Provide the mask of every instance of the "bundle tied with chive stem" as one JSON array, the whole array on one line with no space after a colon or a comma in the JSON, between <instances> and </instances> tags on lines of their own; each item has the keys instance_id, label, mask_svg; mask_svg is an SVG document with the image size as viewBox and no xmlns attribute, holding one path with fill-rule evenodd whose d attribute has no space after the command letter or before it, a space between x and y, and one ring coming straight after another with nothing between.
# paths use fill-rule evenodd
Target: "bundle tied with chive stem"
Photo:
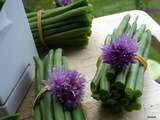
<instances>
[{"instance_id":1,"label":"bundle tied with chive stem","mask_svg":"<svg viewBox=\"0 0 160 120\"><path fill-rule=\"evenodd\" d=\"M36 45L39 49L44 48L60 47L73 46L84 46L88 44L89 37L91 33L91 30L90 30L93 17L92 12L92 5L87 2L89 1L85 0L77 0L73 2L69 1L69 4L64 3L65 5L51 9L45 10L43 11L41 10L37 12L32 12L27 14L30 26ZM61 4L63 4L62 3L58 3ZM63 0L58 0L61 1Z\"/></svg>"},{"instance_id":2,"label":"bundle tied with chive stem","mask_svg":"<svg viewBox=\"0 0 160 120\"><path fill-rule=\"evenodd\" d=\"M112 109L117 110L124 110L129 111L136 110L140 110L142 106L141 101L141 97L143 93L143 91L144 73L147 67L147 63L146 61L148 54L149 49L151 45L151 34L150 30L146 30L146 25L141 25L138 29L137 24L138 16L136 19L132 24L129 23L130 17L130 15L126 15L121 22L117 29L114 29L112 34L111 35L107 35L104 45L102 48L102 54L99 58L97 62L97 70L94 77L91 82L90 87L92 93L92 97L96 99L96 100L100 100L106 105Z\"/></svg>"},{"instance_id":3,"label":"bundle tied with chive stem","mask_svg":"<svg viewBox=\"0 0 160 120\"><path fill-rule=\"evenodd\" d=\"M59 48L55 50L56 51L50 50L49 52L44 58L42 61L39 57L34 57L35 65L35 93L36 95L35 100L33 105L34 115L34 120L85 120L85 117L84 112L82 108L81 101L84 94L85 81L84 76L83 76L75 70L69 70L68 66L68 62L66 57L62 55L62 50L63 49Z\"/></svg>"}]
</instances>

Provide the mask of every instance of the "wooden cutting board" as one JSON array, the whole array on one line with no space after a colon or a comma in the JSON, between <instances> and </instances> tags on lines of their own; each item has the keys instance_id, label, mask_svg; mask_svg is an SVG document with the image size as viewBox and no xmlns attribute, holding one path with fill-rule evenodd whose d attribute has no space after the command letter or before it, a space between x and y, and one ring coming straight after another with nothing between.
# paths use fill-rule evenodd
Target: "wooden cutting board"
<instances>
[{"instance_id":1,"label":"wooden cutting board","mask_svg":"<svg viewBox=\"0 0 160 120\"><path fill-rule=\"evenodd\" d=\"M131 21L132 22L138 14L139 16L138 24L140 25L143 24L147 24L147 27L151 30L153 35L157 37L158 40L160 38L160 34L158 34L158 32L160 33L160 28L158 24L149 16L145 13L144 12L135 10L136 11L131 11L104 17L94 19L92 26L92 34L90 38L90 42L88 46L84 49L72 48L65 50L64 51L66 56L68 57L69 63L71 69L75 69L84 74L87 81L86 84L86 91L83 103L83 106L88 120L160 120L160 85L153 81L150 74L148 69L145 73L144 91L143 98L142 103L143 101L143 107L141 111L128 113L126 112L118 114L116 113L112 113L108 110L104 108L101 107L101 103L96 101L91 97L90 86L90 82L94 75L96 71L96 61L98 57L101 53L101 48L104 42L105 37L108 33L112 33L113 29L118 26L124 15L128 14L128 13L132 16ZM19 110L21 114L21 119L26 120L32 120L32 113L31 111L34 94L34 89L33 84L29 92L23 102Z\"/></svg>"}]
</instances>

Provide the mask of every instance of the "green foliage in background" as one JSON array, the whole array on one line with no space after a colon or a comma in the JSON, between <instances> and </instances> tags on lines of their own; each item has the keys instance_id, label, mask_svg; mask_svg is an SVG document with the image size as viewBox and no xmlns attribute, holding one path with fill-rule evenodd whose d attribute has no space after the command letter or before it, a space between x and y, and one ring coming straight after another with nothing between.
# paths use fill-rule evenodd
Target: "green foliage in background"
<instances>
[{"instance_id":1,"label":"green foliage in background","mask_svg":"<svg viewBox=\"0 0 160 120\"><path fill-rule=\"evenodd\" d=\"M147 7L145 8L150 9L156 8L160 9L160 0L144 0L149 2L147 2ZM160 24L160 10L158 11L156 11L149 14Z\"/></svg>"},{"instance_id":2,"label":"green foliage in background","mask_svg":"<svg viewBox=\"0 0 160 120\"><path fill-rule=\"evenodd\" d=\"M153 49L153 45L150 49L149 55L149 59L150 58L160 63L160 54L154 47Z\"/></svg>"},{"instance_id":3,"label":"green foliage in background","mask_svg":"<svg viewBox=\"0 0 160 120\"><path fill-rule=\"evenodd\" d=\"M134 0L88 0L93 4L94 10L94 16L97 17L98 17L111 14L120 12L130 10L135 9L135 4Z\"/></svg>"}]
</instances>

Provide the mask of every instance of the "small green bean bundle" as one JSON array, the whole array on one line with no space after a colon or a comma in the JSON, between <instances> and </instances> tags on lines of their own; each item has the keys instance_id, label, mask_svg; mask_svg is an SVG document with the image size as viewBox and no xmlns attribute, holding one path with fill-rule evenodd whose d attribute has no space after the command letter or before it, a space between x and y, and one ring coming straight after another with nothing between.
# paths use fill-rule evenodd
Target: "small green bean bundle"
<instances>
[{"instance_id":1,"label":"small green bean bundle","mask_svg":"<svg viewBox=\"0 0 160 120\"><path fill-rule=\"evenodd\" d=\"M62 105L64 104L60 103L58 99L48 91L39 99L39 100L35 107L34 116L34 120L85 120L84 112L83 111L82 106L80 103L76 105L73 109L67 109ZM42 61L39 57L35 57L34 59L35 63L35 91L36 95L39 93L42 88L41 84L42 82L41 80L45 80L43 82L47 82L49 79L49 71L56 68L61 68L63 67L66 72L68 69L68 62L66 57L62 55L62 50L63 49L59 48L55 50L56 51L50 50L49 52L44 58Z\"/></svg>"},{"instance_id":2,"label":"small green bean bundle","mask_svg":"<svg viewBox=\"0 0 160 120\"><path fill-rule=\"evenodd\" d=\"M92 8L91 4L89 4L87 0L81 0L73 2L69 5L61 7L59 7L43 11L41 15L41 18L37 16L36 12L32 12L27 14L30 25L31 30L36 44L38 48L48 47L51 48L56 46L60 47L67 46L84 46L88 44L88 38L91 34L91 30L90 30L93 17L92 12ZM40 19L41 23L39 23L38 19ZM41 29L39 26L42 26L42 31Z\"/></svg>"},{"instance_id":3,"label":"small green bean bundle","mask_svg":"<svg viewBox=\"0 0 160 120\"><path fill-rule=\"evenodd\" d=\"M130 64L123 69L116 69L112 66L109 64L103 63L103 61L101 60L94 77L91 82L90 88L91 86L92 97L96 99L96 100L100 100L105 104L116 110L124 110L129 111L136 110L140 110L142 106L141 103L141 97L143 93L143 86L144 78L145 66L141 63L137 62L133 64ZM138 16L131 26L129 22L130 16L131 15L126 15L121 22L117 29L114 29L113 33L112 34L107 36L104 44L108 44L108 45L112 43L120 36L124 34L125 34L130 37L137 42L138 47L138 51L136 54L140 55L145 59L147 59L148 52L151 45L151 32L148 30L146 30L146 25L141 25L138 29L137 26L137 22Z\"/></svg>"}]
</instances>

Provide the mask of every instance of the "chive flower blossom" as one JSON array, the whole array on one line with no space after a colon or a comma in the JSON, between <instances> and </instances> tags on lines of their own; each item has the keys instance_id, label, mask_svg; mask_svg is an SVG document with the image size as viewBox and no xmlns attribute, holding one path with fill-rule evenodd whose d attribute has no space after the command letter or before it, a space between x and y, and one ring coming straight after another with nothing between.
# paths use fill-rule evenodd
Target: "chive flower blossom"
<instances>
[{"instance_id":1,"label":"chive flower blossom","mask_svg":"<svg viewBox=\"0 0 160 120\"><path fill-rule=\"evenodd\" d=\"M138 49L138 45L136 41L127 35L125 34L124 34L120 36L115 40L116 41L108 45L104 45L102 49L103 62L111 65L113 68L118 69L122 69L124 68L131 63L135 63L134 57Z\"/></svg>"},{"instance_id":2,"label":"chive flower blossom","mask_svg":"<svg viewBox=\"0 0 160 120\"><path fill-rule=\"evenodd\" d=\"M59 6L64 6L68 5L72 3L72 0L55 0L56 5Z\"/></svg>"},{"instance_id":3,"label":"chive flower blossom","mask_svg":"<svg viewBox=\"0 0 160 120\"><path fill-rule=\"evenodd\" d=\"M71 109L76 106L76 104L80 102L81 101L84 94L85 82L85 78L81 74L74 70L68 70L66 71L62 68L55 68L57 69L53 69L49 72L50 84L50 90L52 93L57 99L60 103L62 103L65 108L70 109Z\"/></svg>"}]
</instances>

